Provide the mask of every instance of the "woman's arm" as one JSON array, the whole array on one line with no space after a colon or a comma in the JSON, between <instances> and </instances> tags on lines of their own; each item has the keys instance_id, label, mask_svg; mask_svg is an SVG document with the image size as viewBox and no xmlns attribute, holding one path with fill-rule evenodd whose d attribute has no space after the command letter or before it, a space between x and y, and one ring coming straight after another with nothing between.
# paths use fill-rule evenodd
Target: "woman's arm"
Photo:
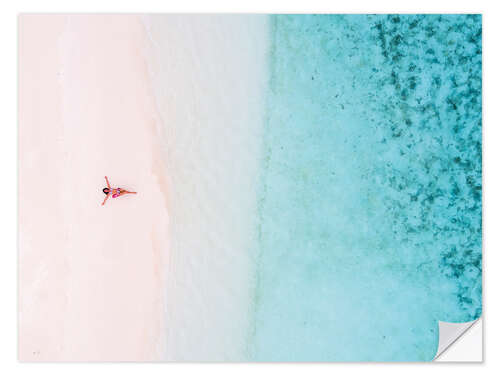
<instances>
[{"instance_id":1,"label":"woman's arm","mask_svg":"<svg viewBox=\"0 0 500 375\"><path fill-rule=\"evenodd\" d=\"M110 184L106 175L105 178L108 189L111 189Z\"/></svg>"},{"instance_id":2,"label":"woman's arm","mask_svg":"<svg viewBox=\"0 0 500 375\"><path fill-rule=\"evenodd\" d=\"M104 205L106 201L109 197L109 194L111 193L108 193L105 198L103 202L102 201L102 205Z\"/></svg>"}]
</instances>

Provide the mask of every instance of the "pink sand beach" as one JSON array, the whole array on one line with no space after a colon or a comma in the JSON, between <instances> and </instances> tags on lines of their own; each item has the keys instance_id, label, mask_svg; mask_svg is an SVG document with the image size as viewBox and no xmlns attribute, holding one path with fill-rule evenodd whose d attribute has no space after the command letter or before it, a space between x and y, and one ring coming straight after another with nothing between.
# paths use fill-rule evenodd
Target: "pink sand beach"
<instances>
[{"instance_id":1,"label":"pink sand beach","mask_svg":"<svg viewBox=\"0 0 500 375\"><path fill-rule=\"evenodd\" d=\"M21 15L19 21L19 356L21 361L233 361L246 359L254 285L252 247L255 230L259 143L263 120L262 91L266 81L267 22L264 16L93 15ZM139 193L103 202L106 175L113 186Z\"/></svg>"},{"instance_id":2,"label":"pink sand beach","mask_svg":"<svg viewBox=\"0 0 500 375\"><path fill-rule=\"evenodd\" d=\"M167 191L155 136L155 109L141 47L146 36L137 16L50 16L22 15L19 22L20 128L19 218L20 222L19 245L19 358L24 361L154 361L164 358L165 343L163 286L165 279L165 259L168 246L168 217L165 204ZM139 193L109 200L101 207L106 174L112 184Z\"/></svg>"}]
</instances>

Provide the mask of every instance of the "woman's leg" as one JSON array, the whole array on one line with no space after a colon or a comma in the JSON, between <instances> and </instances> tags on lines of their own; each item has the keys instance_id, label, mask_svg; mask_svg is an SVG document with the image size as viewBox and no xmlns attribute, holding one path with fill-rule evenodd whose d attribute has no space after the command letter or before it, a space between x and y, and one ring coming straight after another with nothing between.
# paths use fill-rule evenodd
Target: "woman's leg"
<instances>
[{"instance_id":1,"label":"woman's leg","mask_svg":"<svg viewBox=\"0 0 500 375\"><path fill-rule=\"evenodd\" d=\"M127 194L137 194L137 192L130 192L125 190L121 190L121 193L122 195Z\"/></svg>"}]
</instances>

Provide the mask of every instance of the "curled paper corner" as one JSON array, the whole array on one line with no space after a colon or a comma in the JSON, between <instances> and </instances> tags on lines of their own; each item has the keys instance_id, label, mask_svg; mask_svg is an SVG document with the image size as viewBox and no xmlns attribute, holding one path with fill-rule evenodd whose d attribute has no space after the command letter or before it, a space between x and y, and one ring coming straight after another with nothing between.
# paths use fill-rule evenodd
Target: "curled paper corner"
<instances>
[{"instance_id":1,"label":"curled paper corner","mask_svg":"<svg viewBox=\"0 0 500 375\"><path fill-rule=\"evenodd\" d=\"M438 348L435 357L432 359L434 360L438 359L444 352L458 340L475 324L483 318L480 317L473 321L462 323L453 323L438 321L439 327L439 339Z\"/></svg>"}]
</instances>

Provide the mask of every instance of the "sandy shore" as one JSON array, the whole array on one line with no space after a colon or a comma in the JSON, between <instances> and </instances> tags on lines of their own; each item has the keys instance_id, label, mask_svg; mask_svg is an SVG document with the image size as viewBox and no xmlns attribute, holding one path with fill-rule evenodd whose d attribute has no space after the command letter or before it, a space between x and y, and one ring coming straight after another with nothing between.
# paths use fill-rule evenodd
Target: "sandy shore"
<instances>
[{"instance_id":1,"label":"sandy shore","mask_svg":"<svg viewBox=\"0 0 500 375\"><path fill-rule=\"evenodd\" d=\"M158 154L156 114L142 48L145 42L144 29L137 16L41 16L22 15L20 19L19 71L20 75L19 188L19 358L24 361L152 361L165 359L165 327L164 310L165 256L168 246L165 175ZM138 191L137 195L111 199L102 208L104 175L109 176L112 185Z\"/></svg>"},{"instance_id":2,"label":"sandy shore","mask_svg":"<svg viewBox=\"0 0 500 375\"><path fill-rule=\"evenodd\" d=\"M119 16L103 15L37 16L23 15L20 20L20 150L19 349L19 358L24 361L154 361L161 360L232 361L248 359L248 342L253 308L258 167L263 116L268 28L266 16ZM109 200L102 208L104 176L109 176L112 185L139 192L135 195Z\"/></svg>"},{"instance_id":3,"label":"sandy shore","mask_svg":"<svg viewBox=\"0 0 500 375\"><path fill-rule=\"evenodd\" d=\"M161 136L163 155L167 167L170 246L166 288L167 298L167 360L225 361L248 361L248 347L252 316L255 282L255 255L259 160L264 118L264 102L267 79L268 21L267 16L229 15L155 15L142 17L150 40L147 59L150 70L158 111L161 117L159 132Z\"/></svg>"}]
</instances>

